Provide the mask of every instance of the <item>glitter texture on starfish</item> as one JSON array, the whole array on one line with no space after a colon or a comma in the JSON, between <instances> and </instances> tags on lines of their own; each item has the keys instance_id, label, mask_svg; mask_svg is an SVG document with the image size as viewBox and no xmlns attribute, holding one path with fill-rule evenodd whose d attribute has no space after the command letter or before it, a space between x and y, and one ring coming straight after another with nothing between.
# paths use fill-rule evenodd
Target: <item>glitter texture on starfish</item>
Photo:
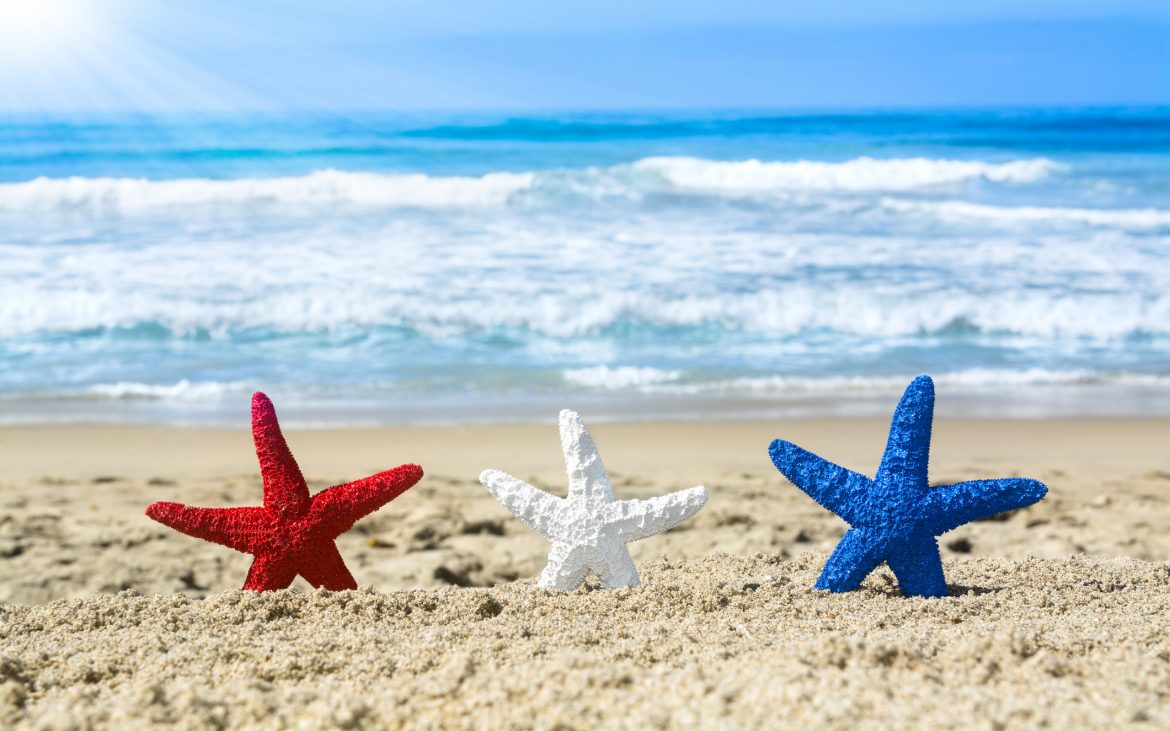
<instances>
[{"instance_id":1,"label":"glitter texture on starfish","mask_svg":"<svg viewBox=\"0 0 1170 731\"><path fill-rule=\"evenodd\" d=\"M298 573L314 586L335 591L358 588L333 540L350 529L358 520L386 504L418 482L424 473L418 465L409 464L346 484L337 485L310 496L307 484L282 434L272 403L265 394L257 392L252 397L252 429L263 482L264 504L258 507L202 508L167 502L155 502L145 512L151 518L186 534L256 556L242 589L262 591L288 588Z\"/></svg>"},{"instance_id":2,"label":"glitter texture on starfish","mask_svg":"<svg viewBox=\"0 0 1170 731\"><path fill-rule=\"evenodd\" d=\"M636 568L625 544L665 531L693 515L707 502L707 490L700 486L645 500L615 500L610 482L597 449L581 418L576 412L564 410L560 412L560 435L569 481L568 498L556 497L501 471L486 469L479 479L503 506L552 543L548 562L537 583L540 587L571 590L581 586L590 570L598 575L604 588L634 587L640 584Z\"/></svg>"},{"instance_id":3,"label":"glitter texture on starfish","mask_svg":"<svg viewBox=\"0 0 1170 731\"><path fill-rule=\"evenodd\" d=\"M851 526L827 562L814 587L842 593L856 588L871 571L885 561L894 573L905 596L942 597L948 594L936 537L967 523L1033 504L1044 498L1048 488L1037 480L1018 478L979 480L932 487L928 484L928 461L934 403L934 384L928 376L920 376L909 385L893 416L888 442L876 478L872 479L829 462L787 441L775 440L768 449L773 462L784 476L824 507L841 517Z\"/></svg>"}]
</instances>

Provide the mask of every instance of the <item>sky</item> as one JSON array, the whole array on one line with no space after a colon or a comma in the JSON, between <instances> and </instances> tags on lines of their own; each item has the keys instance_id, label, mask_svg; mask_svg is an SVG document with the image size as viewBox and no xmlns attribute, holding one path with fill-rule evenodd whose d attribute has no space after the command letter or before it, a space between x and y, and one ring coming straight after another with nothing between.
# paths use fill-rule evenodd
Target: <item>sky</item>
<instances>
[{"instance_id":1,"label":"sky","mask_svg":"<svg viewBox=\"0 0 1170 731\"><path fill-rule=\"evenodd\" d=\"M603 110L697 108L812 108L1170 104L1170 4L1162 0L985 0L977 2L825 0L815 3L594 0L589 2L451 0L401 1L201 0L197 3L153 0L0 0L0 111L12 113L279 110Z\"/></svg>"}]
</instances>

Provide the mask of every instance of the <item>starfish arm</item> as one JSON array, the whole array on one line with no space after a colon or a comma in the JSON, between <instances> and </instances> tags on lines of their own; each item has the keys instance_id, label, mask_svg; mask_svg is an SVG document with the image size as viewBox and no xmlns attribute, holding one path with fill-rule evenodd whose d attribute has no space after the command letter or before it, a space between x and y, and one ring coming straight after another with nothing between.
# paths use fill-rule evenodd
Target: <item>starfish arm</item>
<instances>
[{"instance_id":1,"label":"starfish arm","mask_svg":"<svg viewBox=\"0 0 1170 731\"><path fill-rule=\"evenodd\" d=\"M348 569L334 542L330 540L319 545L318 550L303 554L296 566L297 572L316 588L322 588L332 591L352 590L357 588L356 581Z\"/></svg>"},{"instance_id":2,"label":"starfish arm","mask_svg":"<svg viewBox=\"0 0 1170 731\"><path fill-rule=\"evenodd\" d=\"M481 474L480 481L505 508L547 539L552 540L557 515L564 507L565 501L501 471L489 469Z\"/></svg>"},{"instance_id":3,"label":"starfish arm","mask_svg":"<svg viewBox=\"0 0 1170 731\"><path fill-rule=\"evenodd\" d=\"M263 507L215 508L191 507L171 502L157 502L146 508L146 515L156 521L190 536L210 541L246 553L255 553L265 545L272 519L271 514Z\"/></svg>"},{"instance_id":4,"label":"starfish arm","mask_svg":"<svg viewBox=\"0 0 1170 731\"><path fill-rule=\"evenodd\" d=\"M865 577L885 559L882 542L868 532L854 528L847 531L826 563L815 585L815 589L828 590L834 592L846 592L857 588Z\"/></svg>"},{"instance_id":5,"label":"starfish arm","mask_svg":"<svg viewBox=\"0 0 1170 731\"><path fill-rule=\"evenodd\" d=\"M922 504L923 515L927 526L934 535L940 535L967 523L988 518L994 515L1032 505L1042 499L1047 494L1047 487L1039 481L1022 478L1004 478L998 479L970 481L932 488L927 493Z\"/></svg>"},{"instance_id":6,"label":"starfish arm","mask_svg":"<svg viewBox=\"0 0 1170 731\"><path fill-rule=\"evenodd\" d=\"M563 455L569 479L568 498L600 498L608 502L613 500L612 487L596 446L580 415L573 411L566 409L559 413L559 424Z\"/></svg>"},{"instance_id":7,"label":"starfish arm","mask_svg":"<svg viewBox=\"0 0 1170 731\"><path fill-rule=\"evenodd\" d=\"M708 495L705 487L700 486L645 500L624 500L614 502L605 507L604 518L607 528L616 529L622 540L627 542L639 540L666 531L697 513L707 503Z\"/></svg>"},{"instance_id":8,"label":"starfish arm","mask_svg":"<svg viewBox=\"0 0 1170 731\"><path fill-rule=\"evenodd\" d=\"M893 547L887 559L887 563L895 575L905 596L944 597L948 595L938 544L934 536L924 533L914 536L910 540Z\"/></svg>"},{"instance_id":9,"label":"starfish arm","mask_svg":"<svg viewBox=\"0 0 1170 731\"><path fill-rule=\"evenodd\" d=\"M929 376L919 376L908 386L893 415L888 441L876 479L879 483L891 479L902 483L909 479L910 486L927 487L929 452L935 396L933 381Z\"/></svg>"},{"instance_id":10,"label":"starfish arm","mask_svg":"<svg viewBox=\"0 0 1170 731\"><path fill-rule=\"evenodd\" d=\"M312 497L310 512L316 517L326 536L333 538L348 531L357 521L388 503L417 483L423 476L423 468L413 464L407 464L353 482L335 486L322 491Z\"/></svg>"},{"instance_id":11,"label":"starfish arm","mask_svg":"<svg viewBox=\"0 0 1170 731\"><path fill-rule=\"evenodd\" d=\"M289 587L297 574L292 558L285 556L278 557L267 555L258 555L253 561L242 590L263 591L284 589Z\"/></svg>"},{"instance_id":12,"label":"starfish arm","mask_svg":"<svg viewBox=\"0 0 1170 731\"><path fill-rule=\"evenodd\" d=\"M265 394L256 391L252 400L252 424L255 446L262 476L265 507L278 513L292 517L301 515L309 508L310 498L306 482L282 434L273 404Z\"/></svg>"},{"instance_id":13,"label":"starfish arm","mask_svg":"<svg viewBox=\"0 0 1170 731\"><path fill-rule=\"evenodd\" d=\"M862 475L830 462L789 442L776 440L770 444L769 452L773 463L786 478L824 507L839 516L852 526L859 521L864 510L867 495L872 488L873 481Z\"/></svg>"}]
</instances>

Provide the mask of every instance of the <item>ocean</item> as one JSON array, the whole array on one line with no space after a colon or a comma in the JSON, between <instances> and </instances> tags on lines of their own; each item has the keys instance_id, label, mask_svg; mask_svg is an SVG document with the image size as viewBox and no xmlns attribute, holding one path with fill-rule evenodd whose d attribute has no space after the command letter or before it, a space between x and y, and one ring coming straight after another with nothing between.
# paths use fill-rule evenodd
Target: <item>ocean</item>
<instances>
[{"instance_id":1,"label":"ocean","mask_svg":"<svg viewBox=\"0 0 1170 731\"><path fill-rule=\"evenodd\" d=\"M226 115L0 118L0 423L140 421L185 424L246 424L249 393L264 389L293 423L322 425L407 424L552 419L560 407L575 407L589 418L692 418L886 414L910 377L929 372L937 382L940 412L963 416L1170 415L1170 108L1100 109L499 115L479 114Z\"/></svg>"}]
</instances>

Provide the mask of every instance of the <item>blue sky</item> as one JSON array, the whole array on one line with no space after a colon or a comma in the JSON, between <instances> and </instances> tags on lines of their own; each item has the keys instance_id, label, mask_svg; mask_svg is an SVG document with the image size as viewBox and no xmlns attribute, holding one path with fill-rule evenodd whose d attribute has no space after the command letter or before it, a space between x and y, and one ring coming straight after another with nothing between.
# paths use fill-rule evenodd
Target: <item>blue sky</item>
<instances>
[{"instance_id":1,"label":"blue sky","mask_svg":"<svg viewBox=\"0 0 1170 731\"><path fill-rule=\"evenodd\" d=\"M1111 104L1170 104L1170 2L1141 0L1102 2L1027 0L962 3L826 0L818 3L651 1L568 2L440 0L424 3L336 0L332 2L203 0L193 3L138 0L49 0L54 13L25 23L19 43L0 50L0 110L21 112L276 109L619 109ZM17 5L0 0L0 41L7 7Z\"/></svg>"}]
</instances>

